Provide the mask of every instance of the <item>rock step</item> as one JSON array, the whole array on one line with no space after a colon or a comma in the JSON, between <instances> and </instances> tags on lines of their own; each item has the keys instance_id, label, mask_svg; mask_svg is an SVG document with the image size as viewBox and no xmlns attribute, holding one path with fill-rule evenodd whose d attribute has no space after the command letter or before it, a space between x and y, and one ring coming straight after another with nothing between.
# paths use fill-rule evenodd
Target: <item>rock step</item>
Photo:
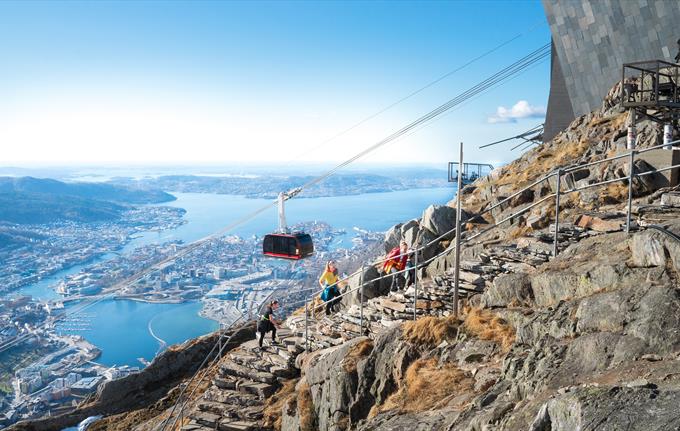
<instances>
[{"instance_id":1,"label":"rock step","mask_svg":"<svg viewBox=\"0 0 680 431\"><path fill-rule=\"evenodd\" d=\"M262 429L257 421L246 421L229 419L221 420L220 416L211 413L203 412L196 412L191 415L191 418L198 424L212 430L229 431L245 431L258 430Z\"/></svg>"},{"instance_id":2,"label":"rock step","mask_svg":"<svg viewBox=\"0 0 680 431\"><path fill-rule=\"evenodd\" d=\"M206 427L194 422L195 421L191 421L191 422L182 426L181 431L211 431L215 429L213 428Z\"/></svg>"},{"instance_id":3,"label":"rock step","mask_svg":"<svg viewBox=\"0 0 680 431\"><path fill-rule=\"evenodd\" d=\"M246 431L263 430L263 429L258 422L250 421L236 421L226 420L219 423L218 430L223 431Z\"/></svg>"},{"instance_id":4,"label":"rock step","mask_svg":"<svg viewBox=\"0 0 680 431\"><path fill-rule=\"evenodd\" d=\"M245 367L255 370L265 372L269 372L274 364L260 356L239 351L239 352L230 353L226 356L233 362Z\"/></svg>"},{"instance_id":5,"label":"rock step","mask_svg":"<svg viewBox=\"0 0 680 431\"><path fill-rule=\"evenodd\" d=\"M197 406L200 411L218 415L222 418L251 421L256 421L263 418L263 405L251 406L245 407L237 405L232 405L206 401L200 401Z\"/></svg>"},{"instance_id":6,"label":"rock step","mask_svg":"<svg viewBox=\"0 0 680 431\"><path fill-rule=\"evenodd\" d=\"M301 340L299 336L293 331L291 331L291 336L286 338L282 340L283 344L287 346L297 346ZM304 327L304 318L302 321Z\"/></svg>"},{"instance_id":7,"label":"rock step","mask_svg":"<svg viewBox=\"0 0 680 431\"><path fill-rule=\"evenodd\" d=\"M258 382L271 384L276 381L276 377L268 372L257 371L251 368L247 368L229 360L224 360L220 366L220 371L223 376L231 376L244 378Z\"/></svg>"},{"instance_id":8,"label":"rock step","mask_svg":"<svg viewBox=\"0 0 680 431\"><path fill-rule=\"evenodd\" d=\"M212 381L213 385L220 389L231 390L236 390L237 382L236 380L230 377L222 376L215 376Z\"/></svg>"},{"instance_id":9,"label":"rock step","mask_svg":"<svg viewBox=\"0 0 680 431\"><path fill-rule=\"evenodd\" d=\"M221 416L216 414L205 412L193 412L190 416L194 421L200 425L207 427L211 429L216 429L219 423Z\"/></svg>"},{"instance_id":10,"label":"rock step","mask_svg":"<svg viewBox=\"0 0 680 431\"><path fill-rule=\"evenodd\" d=\"M215 388L211 388L204 393L203 400L228 405L236 405L246 407L262 405L261 399L254 395L236 391L237 390L224 390Z\"/></svg>"},{"instance_id":11,"label":"rock step","mask_svg":"<svg viewBox=\"0 0 680 431\"><path fill-rule=\"evenodd\" d=\"M246 393L258 396L262 400L266 399L276 392L276 386L269 384L257 382L247 381L240 381L236 386L237 391Z\"/></svg>"},{"instance_id":12,"label":"rock step","mask_svg":"<svg viewBox=\"0 0 680 431\"><path fill-rule=\"evenodd\" d=\"M278 378L286 378L291 376L291 364L284 360L278 355L273 354L268 356L272 359L267 360L260 358L244 356L231 358L232 361L248 369L268 373ZM304 350L304 345L299 349ZM279 358L275 360L272 358Z\"/></svg>"}]
</instances>

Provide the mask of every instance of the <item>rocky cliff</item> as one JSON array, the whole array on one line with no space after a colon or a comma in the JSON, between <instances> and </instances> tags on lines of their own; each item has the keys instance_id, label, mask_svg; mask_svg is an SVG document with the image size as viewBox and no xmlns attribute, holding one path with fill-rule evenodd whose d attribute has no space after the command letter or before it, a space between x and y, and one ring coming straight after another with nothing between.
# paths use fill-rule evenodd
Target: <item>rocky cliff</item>
<instances>
[{"instance_id":1,"label":"rocky cliff","mask_svg":"<svg viewBox=\"0 0 680 431\"><path fill-rule=\"evenodd\" d=\"M188 431L277 429L285 431L334 430L565 430L677 429L680 423L676 407L680 401L680 241L663 231L645 228L652 224L680 234L680 198L663 175L655 174L633 180L634 231L623 233L627 180L564 194L560 209L559 256L551 257L554 229L556 180L553 176L518 194L520 189L554 170L611 157L625 150L626 115L618 111L614 88L600 110L576 119L564 133L461 191L466 237L460 263L461 315L452 316L452 237L443 235L454 226L455 214L451 207L429 207L420 218L394 226L385 237L386 250L403 239L415 246L444 236L419 254L420 262L431 261L418 275L418 287L389 293L389 280L379 280L375 266L349 280L350 292L360 281L369 282L362 299L356 292L344 297L342 310L328 317L318 310L305 322L304 312L290 316L281 335L282 344L259 350L253 340L241 344L204 371L184 413L171 428ZM96 423L93 429L161 430L176 400L177 386L164 397L137 402L135 413L112 416ZM631 167L626 157L600 165L574 170L563 177L563 192L600 181L626 178ZM657 144L659 129L649 121L638 124L640 148ZM640 158L634 169L648 172L653 166ZM507 197L513 197L484 215L478 215ZM27 424L22 429L56 429ZM516 217L512 214L527 207L531 209ZM102 410L109 415L122 410Z\"/></svg>"}]
</instances>

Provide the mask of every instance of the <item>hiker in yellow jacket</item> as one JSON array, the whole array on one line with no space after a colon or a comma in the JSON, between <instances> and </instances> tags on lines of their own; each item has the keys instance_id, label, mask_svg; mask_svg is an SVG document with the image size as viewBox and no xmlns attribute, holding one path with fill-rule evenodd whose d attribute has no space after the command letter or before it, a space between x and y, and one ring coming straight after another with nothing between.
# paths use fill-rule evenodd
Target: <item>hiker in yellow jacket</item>
<instances>
[{"instance_id":1,"label":"hiker in yellow jacket","mask_svg":"<svg viewBox=\"0 0 680 431\"><path fill-rule=\"evenodd\" d=\"M340 292L337 285L339 280L337 267L335 261L331 260L326 263L325 268L319 280L319 284L323 289L321 296L321 299L325 301L326 305L326 315L330 315L333 310L334 312L335 305L340 302Z\"/></svg>"}]
</instances>

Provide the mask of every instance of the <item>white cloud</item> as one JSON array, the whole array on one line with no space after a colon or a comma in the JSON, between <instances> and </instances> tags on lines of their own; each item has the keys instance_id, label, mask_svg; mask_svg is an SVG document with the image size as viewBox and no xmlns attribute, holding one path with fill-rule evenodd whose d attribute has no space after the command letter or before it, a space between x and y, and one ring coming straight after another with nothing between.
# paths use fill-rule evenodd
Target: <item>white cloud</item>
<instances>
[{"instance_id":1,"label":"white cloud","mask_svg":"<svg viewBox=\"0 0 680 431\"><path fill-rule=\"evenodd\" d=\"M545 107L539 106L533 106L524 100L520 100L509 109L502 106L498 107L495 115L492 116L487 119L488 123L515 123L518 119L527 118L540 118L545 116L546 111Z\"/></svg>"}]
</instances>

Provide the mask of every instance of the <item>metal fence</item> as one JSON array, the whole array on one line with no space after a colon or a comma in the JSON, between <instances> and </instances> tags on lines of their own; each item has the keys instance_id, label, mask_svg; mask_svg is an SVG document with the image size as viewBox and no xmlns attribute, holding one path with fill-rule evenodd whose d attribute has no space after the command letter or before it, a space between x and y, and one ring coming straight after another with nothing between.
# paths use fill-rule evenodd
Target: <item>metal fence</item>
<instances>
[{"instance_id":1,"label":"metal fence","mask_svg":"<svg viewBox=\"0 0 680 431\"><path fill-rule=\"evenodd\" d=\"M553 256L557 256L559 249L559 216L561 195L618 182L628 182L628 194L626 220L626 232L630 232L633 192L633 179L635 178L680 168L680 164L639 173L635 172L635 155L667 147L667 143L661 145L633 151L617 156L583 164L560 168L536 180L527 186L469 218L467 223L478 219L484 220L483 216L506 204L519 195L554 177L556 186L554 192L547 195L527 206L476 232L463 232L458 236L460 218L456 221L457 226L423 245L418 245L411 251L394 257L398 258L414 253L414 265L393 273L385 274L367 281L363 280L367 265L362 265L360 269L338 281L338 283L346 282L352 277L359 275L359 285L349 289L336 298L341 299L359 290L360 322L361 336L364 331L364 317L363 308L365 287L384 279L401 275L409 271L414 271L413 319L417 319L418 277L418 270L424 268L436 259L454 251L459 261L461 244L468 243L487 232L529 211L538 205L550 199L555 198L555 226L553 250ZM616 178L565 190L561 190L562 176L578 170L623 158L629 158L629 176ZM172 428L183 419L185 406L196 388L185 398L184 394L214 353L217 360L221 358L223 349L228 345L236 330L223 342L223 338L229 330L235 327L236 323L243 321L245 316L242 316L225 328L221 329L218 340L190 380L182 389L168 417L163 423L163 431L170 423ZM323 289L310 288L297 292L313 291L312 295L291 305L304 305L305 315L305 349L309 351L309 325L310 317L323 308L325 304L310 307L310 303ZM453 247L450 246L443 251L419 263L419 254L452 234L456 234L456 240ZM457 289L454 293L454 316L457 311L458 298ZM368 265L377 266L389 260L385 258L377 260ZM268 303L274 291L267 298L260 308ZM259 316L251 320L250 310L246 321L258 320ZM680 148L673 147L668 151L680 151ZM174 417L175 409L180 406L179 413ZM679 139L669 144L680 143ZM459 202L462 195L459 187ZM464 233L470 233L470 235L463 237Z\"/></svg>"},{"instance_id":2,"label":"metal fence","mask_svg":"<svg viewBox=\"0 0 680 431\"><path fill-rule=\"evenodd\" d=\"M398 276L409 271L414 271L413 319L416 320L418 291L418 270L424 268L437 258L447 255L453 251L459 256L461 246L496 228L505 223L526 213L542 203L555 198L555 216L553 246L553 257L559 253L560 211L560 199L562 195L617 182L628 182L628 193L625 231L630 233L633 192L633 179L635 178L680 168L680 164L638 173L635 169L636 155L663 148L669 148L667 143L660 145L638 150L633 150L627 153L593 162L560 168L536 180L529 185L516 192L467 219L466 221L484 220L483 216L508 203L514 198L544 182L554 178L555 184L555 192L547 194L529 205L475 232L466 232L462 231L454 247L450 247L430 258L420 262L418 258L419 253L450 235L456 233L456 228L451 229L424 245L420 245L407 254L414 253L414 265L394 273L382 275L367 282L360 278L359 285L344 292L337 298L341 299L357 291L360 291L360 329L364 332L364 318L363 314L364 288L389 277ZM599 182L562 190L562 180L564 176L578 170L623 158L629 158L629 175ZM304 301L305 309L305 337L306 347L309 348L309 339L308 332L310 316L314 317L314 313L326 305L310 306L310 301L323 290L318 289ZM366 265L362 265L361 269L342 279L338 282L343 282L358 274L364 274ZM457 314L458 294L454 291L454 314ZM388 259L380 259L371 264L375 266L384 262ZM680 148L672 147L669 151L680 151ZM675 144L680 143L679 139L669 144Z\"/></svg>"}]
</instances>

